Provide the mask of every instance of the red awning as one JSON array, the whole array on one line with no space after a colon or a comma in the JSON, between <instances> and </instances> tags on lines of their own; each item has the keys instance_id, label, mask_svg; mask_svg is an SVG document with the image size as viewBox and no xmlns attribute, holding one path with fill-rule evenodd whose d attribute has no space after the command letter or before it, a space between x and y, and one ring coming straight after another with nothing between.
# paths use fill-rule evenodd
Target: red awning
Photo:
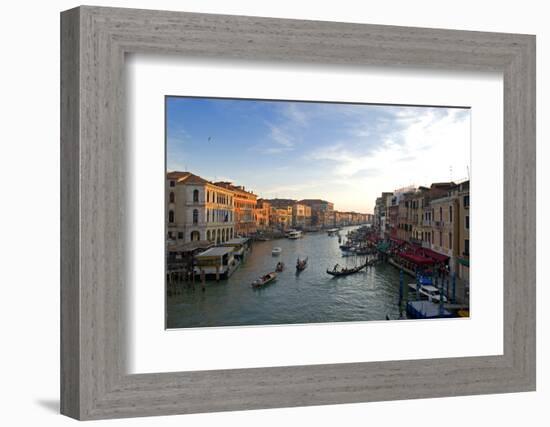
<instances>
[{"instance_id":1,"label":"red awning","mask_svg":"<svg viewBox=\"0 0 550 427\"><path fill-rule=\"evenodd\" d=\"M402 253L398 255L400 256L404 259L418 265L431 265L435 262L432 259L410 253Z\"/></svg>"},{"instance_id":2,"label":"red awning","mask_svg":"<svg viewBox=\"0 0 550 427\"><path fill-rule=\"evenodd\" d=\"M398 245L402 245L406 243L405 241L397 238L390 238L390 240Z\"/></svg>"},{"instance_id":3,"label":"red awning","mask_svg":"<svg viewBox=\"0 0 550 427\"><path fill-rule=\"evenodd\" d=\"M422 252L424 256L432 259L437 262L446 262L449 258L447 255L441 254L434 251L430 249L424 248Z\"/></svg>"}]
</instances>

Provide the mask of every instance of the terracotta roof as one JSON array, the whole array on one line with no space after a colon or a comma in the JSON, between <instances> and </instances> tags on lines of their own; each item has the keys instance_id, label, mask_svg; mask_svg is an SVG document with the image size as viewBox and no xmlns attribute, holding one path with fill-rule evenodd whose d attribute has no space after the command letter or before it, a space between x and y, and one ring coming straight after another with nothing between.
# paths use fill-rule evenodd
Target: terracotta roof
<instances>
[{"instance_id":1,"label":"terracotta roof","mask_svg":"<svg viewBox=\"0 0 550 427\"><path fill-rule=\"evenodd\" d=\"M327 201L319 199L303 199L299 201L298 202L298 203L303 204L327 204L332 203Z\"/></svg>"},{"instance_id":2,"label":"terracotta roof","mask_svg":"<svg viewBox=\"0 0 550 427\"><path fill-rule=\"evenodd\" d=\"M188 173L187 175L183 177L178 180L178 184L205 184L210 183L210 182L199 176L191 173Z\"/></svg>"},{"instance_id":3,"label":"terracotta roof","mask_svg":"<svg viewBox=\"0 0 550 427\"><path fill-rule=\"evenodd\" d=\"M224 188L228 189L237 193L256 196L257 195L250 191L247 191L244 187L238 186L233 185L231 182L220 181L218 182L214 182L214 185Z\"/></svg>"},{"instance_id":4,"label":"terracotta roof","mask_svg":"<svg viewBox=\"0 0 550 427\"><path fill-rule=\"evenodd\" d=\"M175 171L170 171L172 172L167 172L167 178L170 179L178 179L183 177L189 174L189 172Z\"/></svg>"}]
</instances>

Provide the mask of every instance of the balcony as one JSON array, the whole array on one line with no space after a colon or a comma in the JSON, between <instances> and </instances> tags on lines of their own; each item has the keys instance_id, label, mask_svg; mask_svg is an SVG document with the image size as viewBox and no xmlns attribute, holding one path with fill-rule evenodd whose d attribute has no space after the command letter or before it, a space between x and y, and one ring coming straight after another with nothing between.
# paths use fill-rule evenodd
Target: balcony
<instances>
[{"instance_id":1,"label":"balcony","mask_svg":"<svg viewBox=\"0 0 550 427\"><path fill-rule=\"evenodd\" d=\"M434 221L428 220L424 220L422 223L423 226L431 227L433 225Z\"/></svg>"},{"instance_id":2,"label":"balcony","mask_svg":"<svg viewBox=\"0 0 550 427\"><path fill-rule=\"evenodd\" d=\"M443 228L445 225L444 221L434 221L434 223L435 227L439 228Z\"/></svg>"}]
</instances>

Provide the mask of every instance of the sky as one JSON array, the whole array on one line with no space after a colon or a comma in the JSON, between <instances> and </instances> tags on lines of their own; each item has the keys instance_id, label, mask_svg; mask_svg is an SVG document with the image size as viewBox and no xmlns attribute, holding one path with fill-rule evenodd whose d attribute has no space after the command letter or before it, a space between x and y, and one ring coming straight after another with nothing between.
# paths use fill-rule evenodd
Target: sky
<instances>
[{"instance_id":1,"label":"sky","mask_svg":"<svg viewBox=\"0 0 550 427\"><path fill-rule=\"evenodd\" d=\"M336 210L372 213L376 198L380 193L412 185L428 186L433 182L465 179L469 177L470 153L470 110L465 108L421 107L334 103L174 97L167 97L166 105L167 170L189 171L211 181L230 181L237 185L242 185L262 198L289 198L293 199L320 198L334 203Z\"/></svg>"}]
</instances>

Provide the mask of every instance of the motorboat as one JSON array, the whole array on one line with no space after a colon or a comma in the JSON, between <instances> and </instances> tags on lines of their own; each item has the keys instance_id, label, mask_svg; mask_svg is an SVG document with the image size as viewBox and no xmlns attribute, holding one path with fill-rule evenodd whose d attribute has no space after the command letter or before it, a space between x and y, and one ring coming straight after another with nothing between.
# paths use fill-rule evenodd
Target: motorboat
<instances>
[{"instance_id":1,"label":"motorboat","mask_svg":"<svg viewBox=\"0 0 550 427\"><path fill-rule=\"evenodd\" d=\"M438 303L442 300L445 304L447 302L447 298L443 295L440 293L439 289L434 286L430 285L421 285L419 289L419 294L423 296L428 298L429 301Z\"/></svg>"},{"instance_id":2,"label":"motorboat","mask_svg":"<svg viewBox=\"0 0 550 427\"><path fill-rule=\"evenodd\" d=\"M278 247L274 247L272 250L272 255L280 255L282 251L282 248Z\"/></svg>"},{"instance_id":3,"label":"motorboat","mask_svg":"<svg viewBox=\"0 0 550 427\"><path fill-rule=\"evenodd\" d=\"M302 237L302 232L297 230L294 230L287 233L287 237L290 239L298 239Z\"/></svg>"}]
</instances>

